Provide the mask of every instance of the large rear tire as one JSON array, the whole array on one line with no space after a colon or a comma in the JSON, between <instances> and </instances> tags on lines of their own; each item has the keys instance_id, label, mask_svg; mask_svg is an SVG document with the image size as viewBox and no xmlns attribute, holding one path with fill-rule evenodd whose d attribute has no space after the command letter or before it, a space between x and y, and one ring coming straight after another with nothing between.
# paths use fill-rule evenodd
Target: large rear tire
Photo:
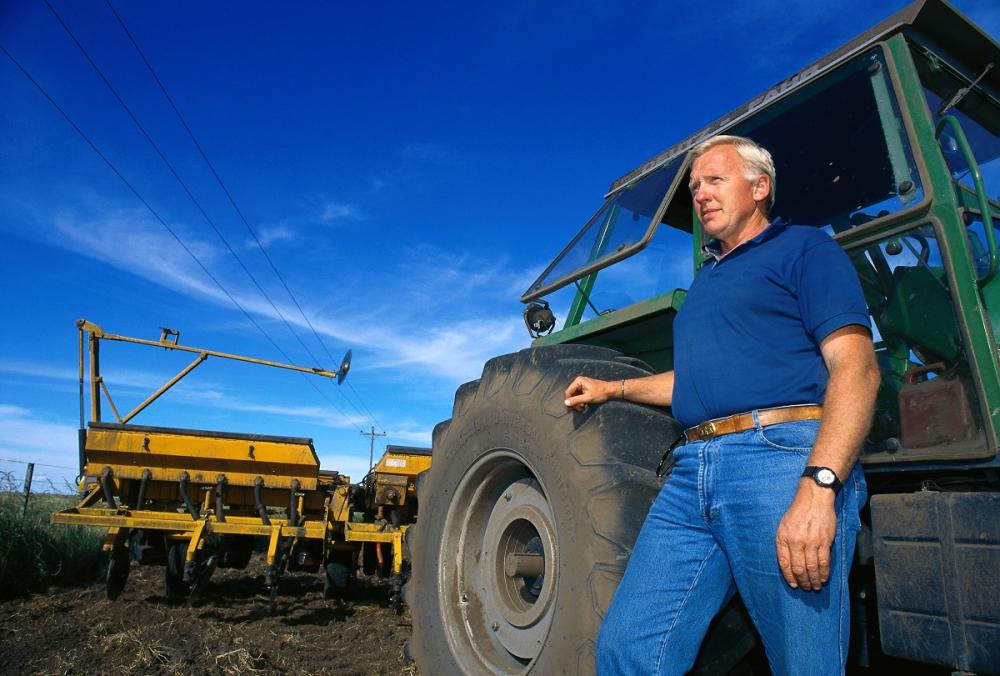
<instances>
[{"instance_id":1,"label":"large rear tire","mask_svg":"<svg viewBox=\"0 0 1000 676\"><path fill-rule=\"evenodd\" d=\"M410 532L413 573L406 595L413 617L412 653L422 673L444 674L461 673L593 673L595 638L645 515L660 486L654 468L680 430L676 422L660 410L615 400L577 414L564 406L564 389L576 374L613 380L649 374L614 351L590 346L550 346L490 359L480 380L462 386L457 392L452 420L438 425L434 433L433 466L421 483L419 520Z\"/></svg>"}]
</instances>

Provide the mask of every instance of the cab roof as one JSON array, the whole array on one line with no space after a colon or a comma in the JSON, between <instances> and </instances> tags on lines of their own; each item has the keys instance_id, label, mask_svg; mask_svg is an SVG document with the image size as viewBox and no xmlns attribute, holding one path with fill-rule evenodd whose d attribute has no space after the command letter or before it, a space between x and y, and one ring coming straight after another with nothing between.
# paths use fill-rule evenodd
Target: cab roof
<instances>
[{"instance_id":1,"label":"cab roof","mask_svg":"<svg viewBox=\"0 0 1000 676\"><path fill-rule=\"evenodd\" d=\"M668 161L683 154L703 140L723 132L748 116L795 91L824 73L876 43L900 32L907 32L954 61L953 65L963 67L973 78L980 74L985 63L992 62L996 64L978 84L994 91L1000 91L1000 45L945 0L917 0L831 53L786 79L695 133L663 151L613 182L608 191L610 195Z\"/></svg>"}]
</instances>

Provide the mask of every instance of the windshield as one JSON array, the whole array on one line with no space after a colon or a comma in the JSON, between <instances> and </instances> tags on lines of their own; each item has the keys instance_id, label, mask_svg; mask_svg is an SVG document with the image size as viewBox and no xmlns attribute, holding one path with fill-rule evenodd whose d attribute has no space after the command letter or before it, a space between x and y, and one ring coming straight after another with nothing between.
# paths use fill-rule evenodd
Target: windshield
<instances>
[{"instance_id":1,"label":"windshield","mask_svg":"<svg viewBox=\"0 0 1000 676\"><path fill-rule=\"evenodd\" d=\"M679 157L669 163L661 166L642 179L610 196L604 204L563 251L522 296L522 301L529 301L558 289L590 272L628 256L646 243L652 235L654 223L653 218L658 212L670 187L676 178L681 162Z\"/></svg>"},{"instance_id":2,"label":"windshield","mask_svg":"<svg viewBox=\"0 0 1000 676\"><path fill-rule=\"evenodd\" d=\"M835 234L895 213L920 202L924 193L882 51L876 48L853 59L823 78L735 127L731 133L751 138L770 150L776 165L776 201L771 214L793 224L816 226Z\"/></svg>"},{"instance_id":3,"label":"windshield","mask_svg":"<svg viewBox=\"0 0 1000 676\"><path fill-rule=\"evenodd\" d=\"M923 87L925 97L934 122L938 123L943 114L957 117L979 167L988 197L995 202L1000 201L1000 102L987 95L982 88L970 85L969 81L960 77L935 55L918 46L913 46L913 55ZM975 190L969 168L951 131L946 129L941 136L940 143L954 180L971 190ZM951 103L947 110L941 110Z\"/></svg>"}]
</instances>

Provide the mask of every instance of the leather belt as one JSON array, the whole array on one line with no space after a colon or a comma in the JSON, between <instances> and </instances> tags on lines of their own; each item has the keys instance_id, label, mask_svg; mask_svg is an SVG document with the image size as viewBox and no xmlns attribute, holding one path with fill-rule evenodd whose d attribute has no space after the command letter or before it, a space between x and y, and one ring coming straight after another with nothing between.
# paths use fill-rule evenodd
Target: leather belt
<instances>
[{"instance_id":1,"label":"leather belt","mask_svg":"<svg viewBox=\"0 0 1000 676\"><path fill-rule=\"evenodd\" d=\"M717 436L741 432L755 427L753 412L746 412L723 418L713 419L687 429L684 434L688 441L700 441L713 438ZM819 420L822 415L822 406L814 404L810 405L797 405L757 410L757 416L760 426L765 426L789 422L807 420Z\"/></svg>"}]
</instances>

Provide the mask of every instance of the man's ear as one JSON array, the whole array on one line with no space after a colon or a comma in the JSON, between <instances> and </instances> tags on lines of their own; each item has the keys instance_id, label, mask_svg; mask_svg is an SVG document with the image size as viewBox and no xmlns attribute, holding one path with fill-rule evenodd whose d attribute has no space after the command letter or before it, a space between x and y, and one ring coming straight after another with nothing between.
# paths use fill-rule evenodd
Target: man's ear
<instances>
[{"instance_id":1,"label":"man's ear","mask_svg":"<svg viewBox=\"0 0 1000 676\"><path fill-rule=\"evenodd\" d=\"M771 191L770 178L765 174L761 174L755 181L753 192L753 199L757 202L765 201Z\"/></svg>"}]
</instances>

